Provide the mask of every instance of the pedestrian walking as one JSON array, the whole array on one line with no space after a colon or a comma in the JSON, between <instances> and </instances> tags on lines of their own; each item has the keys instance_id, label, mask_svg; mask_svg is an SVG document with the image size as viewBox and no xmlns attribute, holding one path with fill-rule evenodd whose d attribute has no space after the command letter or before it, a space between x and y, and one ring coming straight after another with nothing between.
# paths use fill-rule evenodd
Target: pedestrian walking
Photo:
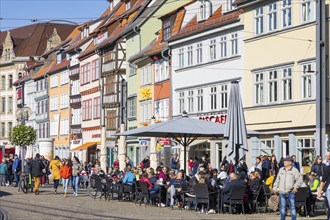
<instances>
[{"instance_id":1,"label":"pedestrian walking","mask_svg":"<svg viewBox=\"0 0 330 220\"><path fill-rule=\"evenodd\" d=\"M293 161L292 157L287 157L283 160L284 164L284 167L280 168L280 169L273 187L274 192L277 193L279 192L280 198L280 218L281 220L285 220L286 215L287 201L289 202L291 217L292 220L296 220L295 199L295 194L300 186L303 184L303 180L297 168L293 167Z\"/></svg>"},{"instance_id":2,"label":"pedestrian walking","mask_svg":"<svg viewBox=\"0 0 330 220\"><path fill-rule=\"evenodd\" d=\"M180 168L180 162L178 156L178 154L176 153L174 153L172 159L171 157L171 161L170 165L171 169L175 171L176 174Z\"/></svg>"},{"instance_id":3,"label":"pedestrian walking","mask_svg":"<svg viewBox=\"0 0 330 220\"><path fill-rule=\"evenodd\" d=\"M71 177L72 173L72 169L69 165L69 161L67 160L63 163L65 164L61 167L59 172L62 179L64 191L64 197L67 197L68 187L69 181Z\"/></svg>"},{"instance_id":4,"label":"pedestrian walking","mask_svg":"<svg viewBox=\"0 0 330 220\"><path fill-rule=\"evenodd\" d=\"M6 182L6 177L8 173L7 165L6 160L7 159L2 159L2 163L0 165L0 184L1 186L5 186Z\"/></svg>"},{"instance_id":5,"label":"pedestrian walking","mask_svg":"<svg viewBox=\"0 0 330 220\"><path fill-rule=\"evenodd\" d=\"M15 185L13 186L17 187L18 186L20 173L21 167L21 162L17 154L15 154L14 157L13 165L12 170L13 170Z\"/></svg>"},{"instance_id":6,"label":"pedestrian walking","mask_svg":"<svg viewBox=\"0 0 330 220\"><path fill-rule=\"evenodd\" d=\"M330 165L328 165L330 160L330 152L327 152L326 155L326 159L323 168L323 175L320 184L317 196L319 199L321 198L323 193L325 193L328 210L327 213L327 219L330 220Z\"/></svg>"},{"instance_id":7,"label":"pedestrian walking","mask_svg":"<svg viewBox=\"0 0 330 220\"><path fill-rule=\"evenodd\" d=\"M82 167L80 163L78 158L77 157L73 157L72 168L73 186L74 190L74 194L77 198L78 194L80 178L80 174L82 170Z\"/></svg>"},{"instance_id":8,"label":"pedestrian walking","mask_svg":"<svg viewBox=\"0 0 330 220\"><path fill-rule=\"evenodd\" d=\"M31 161L31 170L30 168L34 181L34 191L36 195L38 195L40 191L39 190L39 186L41 181L41 177L43 174L43 169L45 169L44 163L42 162L40 158L40 154L38 153L37 153L34 160Z\"/></svg>"},{"instance_id":9,"label":"pedestrian walking","mask_svg":"<svg viewBox=\"0 0 330 220\"><path fill-rule=\"evenodd\" d=\"M55 196L57 194L57 190L59 183L60 177L61 179L60 172L60 168L62 167L62 163L60 162L60 158L57 156L55 156L55 159L50 162L49 168L51 169L52 177L54 184L54 192Z\"/></svg>"}]
</instances>

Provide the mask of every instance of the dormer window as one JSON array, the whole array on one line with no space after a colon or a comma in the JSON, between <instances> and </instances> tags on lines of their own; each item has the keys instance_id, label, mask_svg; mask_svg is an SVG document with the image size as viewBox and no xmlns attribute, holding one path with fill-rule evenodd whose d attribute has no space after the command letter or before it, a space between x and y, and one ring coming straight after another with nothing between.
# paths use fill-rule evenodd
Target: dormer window
<instances>
[{"instance_id":1,"label":"dormer window","mask_svg":"<svg viewBox=\"0 0 330 220\"><path fill-rule=\"evenodd\" d=\"M131 7L130 1L127 1L125 2L126 6L126 11L128 11Z\"/></svg>"},{"instance_id":2,"label":"dormer window","mask_svg":"<svg viewBox=\"0 0 330 220\"><path fill-rule=\"evenodd\" d=\"M202 21L207 19L211 16L212 12L212 9L210 0L200 0L199 3L199 10L198 19L199 17L198 21Z\"/></svg>"},{"instance_id":3,"label":"dormer window","mask_svg":"<svg viewBox=\"0 0 330 220\"><path fill-rule=\"evenodd\" d=\"M163 25L163 40L166 40L171 37L171 21L168 17L168 19L164 20Z\"/></svg>"},{"instance_id":4,"label":"dormer window","mask_svg":"<svg viewBox=\"0 0 330 220\"><path fill-rule=\"evenodd\" d=\"M8 48L6 51L6 62L10 62L10 51Z\"/></svg>"}]
</instances>

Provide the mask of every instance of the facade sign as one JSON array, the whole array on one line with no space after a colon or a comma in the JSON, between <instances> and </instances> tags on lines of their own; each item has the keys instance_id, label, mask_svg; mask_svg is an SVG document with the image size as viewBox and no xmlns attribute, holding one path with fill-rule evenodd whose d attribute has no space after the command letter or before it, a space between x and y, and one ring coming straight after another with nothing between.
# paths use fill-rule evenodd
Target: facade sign
<instances>
[{"instance_id":1,"label":"facade sign","mask_svg":"<svg viewBox=\"0 0 330 220\"><path fill-rule=\"evenodd\" d=\"M203 116L200 116L199 119L202 120L213 122L223 124L227 123L226 122L227 115L225 114L222 114L220 115Z\"/></svg>"},{"instance_id":2,"label":"facade sign","mask_svg":"<svg viewBox=\"0 0 330 220\"><path fill-rule=\"evenodd\" d=\"M148 145L148 141L146 140L139 140L139 145L142 146L147 146Z\"/></svg>"},{"instance_id":3,"label":"facade sign","mask_svg":"<svg viewBox=\"0 0 330 220\"><path fill-rule=\"evenodd\" d=\"M159 138L158 142L161 144L166 145L170 145L170 139L168 138Z\"/></svg>"}]
</instances>

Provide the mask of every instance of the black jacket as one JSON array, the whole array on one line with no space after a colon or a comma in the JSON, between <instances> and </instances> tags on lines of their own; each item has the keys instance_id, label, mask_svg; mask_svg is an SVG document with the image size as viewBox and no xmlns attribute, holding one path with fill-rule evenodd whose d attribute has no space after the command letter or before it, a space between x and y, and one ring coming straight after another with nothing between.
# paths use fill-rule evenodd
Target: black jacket
<instances>
[{"instance_id":1,"label":"black jacket","mask_svg":"<svg viewBox=\"0 0 330 220\"><path fill-rule=\"evenodd\" d=\"M45 167L44 163L39 158L35 158L35 159L31 161L31 166L30 164L31 168L31 173L33 177L39 177L43 175L42 171Z\"/></svg>"},{"instance_id":2,"label":"black jacket","mask_svg":"<svg viewBox=\"0 0 330 220\"><path fill-rule=\"evenodd\" d=\"M230 199L231 195L231 189L235 186L246 186L243 182L239 180L234 180L236 181L230 181L226 183L224 188L223 189L223 201L226 203L228 203Z\"/></svg>"}]
</instances>

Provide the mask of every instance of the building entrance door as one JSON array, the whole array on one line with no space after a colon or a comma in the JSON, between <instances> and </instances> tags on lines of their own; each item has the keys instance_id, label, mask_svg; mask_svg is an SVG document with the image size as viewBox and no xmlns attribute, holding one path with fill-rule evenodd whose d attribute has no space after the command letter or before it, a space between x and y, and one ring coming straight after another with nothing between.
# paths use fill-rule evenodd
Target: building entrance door
<instances>
[{"instance_id":1,"label":"building entrance door","mask_svg":"<svg viewBox=\"0 0 330 220\"><path fill-rule=\"evenodd\" d=\"M286 158L285 157L289 155L290 155L289 148L289 140L282 140L282 157Z\"/></svg>"}]
</instances>

